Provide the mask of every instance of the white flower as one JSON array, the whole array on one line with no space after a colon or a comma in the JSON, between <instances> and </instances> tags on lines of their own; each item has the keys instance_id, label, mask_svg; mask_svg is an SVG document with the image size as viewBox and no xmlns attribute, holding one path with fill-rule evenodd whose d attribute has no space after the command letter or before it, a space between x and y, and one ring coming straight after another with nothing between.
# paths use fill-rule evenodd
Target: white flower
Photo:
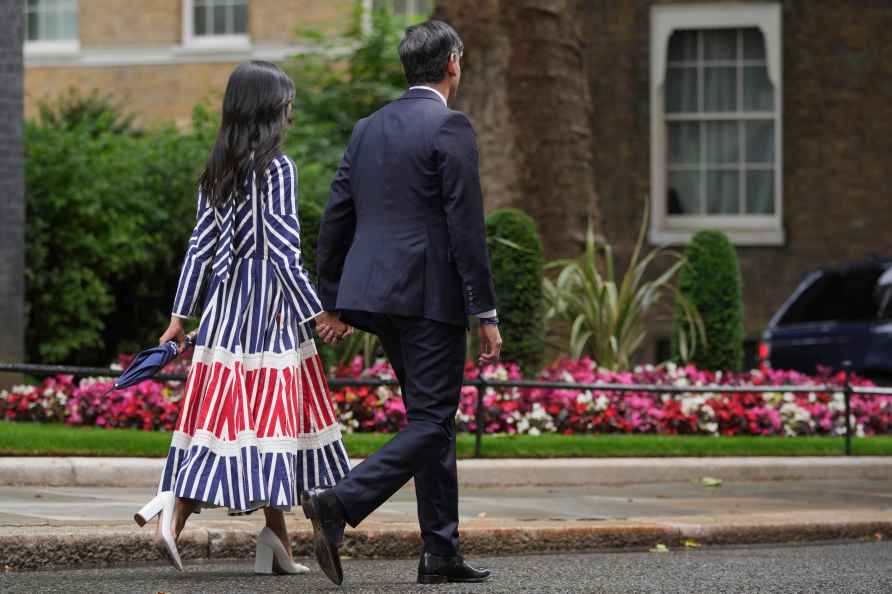
<instances>
[{"instance_id":1,"label":"white flower","mask_svg":"<svg viewBox=\"0 0 892 594\"><path fill-rule=\"evenodd\" d=\"M532 436L539 436L541 433L538 429L534 427L529 430L528 434Z\"/></svg>"}]
</instances>

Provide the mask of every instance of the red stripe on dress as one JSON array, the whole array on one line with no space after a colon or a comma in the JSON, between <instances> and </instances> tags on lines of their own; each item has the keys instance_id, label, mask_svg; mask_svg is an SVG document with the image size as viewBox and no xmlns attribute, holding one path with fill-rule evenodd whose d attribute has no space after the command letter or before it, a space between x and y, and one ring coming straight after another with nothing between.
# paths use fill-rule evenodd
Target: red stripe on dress
<instances>
[{"instance_id":1,"label":"red stripe on dress","mask_svg":"<svg viewBox=\"0 0 892 594\"><path fill-rule=\"evenodd\" d=\"M232 372L228 367L224 367L219 363L216 364L221 367L221 372L219 380L214 390L209 393L211 397L207 398L206 404L203 408L203 417L205 420L204 428L209 430L217 425L217 420L224 406L221 401L225 400L227 390L229 386L229 380ZM215 437L222 437L215 432L214 432Z\"/></svg>"}]
</instances>

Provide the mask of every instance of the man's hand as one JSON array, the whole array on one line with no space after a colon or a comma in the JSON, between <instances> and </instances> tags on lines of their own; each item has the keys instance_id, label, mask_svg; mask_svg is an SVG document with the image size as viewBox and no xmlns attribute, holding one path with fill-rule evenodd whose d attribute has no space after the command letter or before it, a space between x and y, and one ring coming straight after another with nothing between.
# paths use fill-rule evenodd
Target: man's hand
<instances>
[{"instance_id":1,"label":"man's hand","mask_svg":"<svg viewBox=\"0 0 892 594\"><path fill-rule=\"evenodd\" d=\"M479 363L480 365L496 363L499 359L502 345L502 340L498 325L485 324L481 323L479 327L480 348Z\"/></svg>"},{"instance_id":2,"label":"man's hand","mask_svg":"<svg viewBox=\"0 0 892 594\"><path fill-rule=\"evenodd\" d=\"M164 344L170 340L174 340L178 343L179 351L182 352L185 346L185 334L181 318L175 316L171 316L170 322L168 327L161 336L159 340L159 345Z\"/></svg>"},{"instance_id":3,"label":"man's hand","mask_svg":"<svg viewBox=\"0 0 892 594\"><path fill-rule=\"evenodd\" d=\"M330 312L322 312L316 319L316 327L317 333L327 344L334 345L339 343L345 338L353 334L353 328L341 321L336 313Z\"/></svg>"}]
</instances>

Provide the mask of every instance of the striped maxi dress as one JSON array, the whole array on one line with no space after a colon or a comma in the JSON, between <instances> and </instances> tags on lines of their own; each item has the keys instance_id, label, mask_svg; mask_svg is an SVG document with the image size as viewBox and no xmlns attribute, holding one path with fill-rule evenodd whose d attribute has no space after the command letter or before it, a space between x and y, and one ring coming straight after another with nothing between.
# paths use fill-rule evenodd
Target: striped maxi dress
<instances>
[{"instance_id":1,"label":"striped maxi dress","mask_svg":"<svg viewBox=\"0 0 892 594\"><path fill-rule=\"evenodd\" d=\"M264 173L246 181L242 195L214 209L199 192L197 221L181 271L172 315L191 318L201 295L205 294L193 361L158 491L174 491L175 496L195 500L203 507L225 507L233 514L249 512L268 505L286 511L296 504L301 490L333 485L350 470L337 416L331 401L324 371L308 326L322 307L302 265L297 212L297 176L294 162L282 154L272 161Z\"/></svg>"}]
</instances>

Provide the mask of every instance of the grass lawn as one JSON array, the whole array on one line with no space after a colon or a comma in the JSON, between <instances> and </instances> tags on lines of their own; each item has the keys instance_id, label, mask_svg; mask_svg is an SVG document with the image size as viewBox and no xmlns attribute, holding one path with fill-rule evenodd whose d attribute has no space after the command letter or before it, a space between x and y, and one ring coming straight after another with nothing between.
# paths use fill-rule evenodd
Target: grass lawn
<instances>
[{"instance_id":1,"label":"grass lawn","mask_svg":"<svg viewBox=\"0 0 892 594\"><path fill-rule=\"evenodd\" d=\"M794 438L627 435L570 436L556 435L536 436L485 436L483 443L483 456L493 458L606 457L727 456L834 456L843 453L843 439L832 437L800 437ZM115 456L162 457L166 455L170 439L169 433L116 429L75 428L57 424L47 424L0 422L0 456ZM392 436L385 434L345 434L345 443L351 456L364 457L376 450ZM892 455L892 436L880 436L853 440L854 455ZM459 458L473 457L474 439L473 435L461 434L458 440Z\"/></svg>"}]
</instances>

